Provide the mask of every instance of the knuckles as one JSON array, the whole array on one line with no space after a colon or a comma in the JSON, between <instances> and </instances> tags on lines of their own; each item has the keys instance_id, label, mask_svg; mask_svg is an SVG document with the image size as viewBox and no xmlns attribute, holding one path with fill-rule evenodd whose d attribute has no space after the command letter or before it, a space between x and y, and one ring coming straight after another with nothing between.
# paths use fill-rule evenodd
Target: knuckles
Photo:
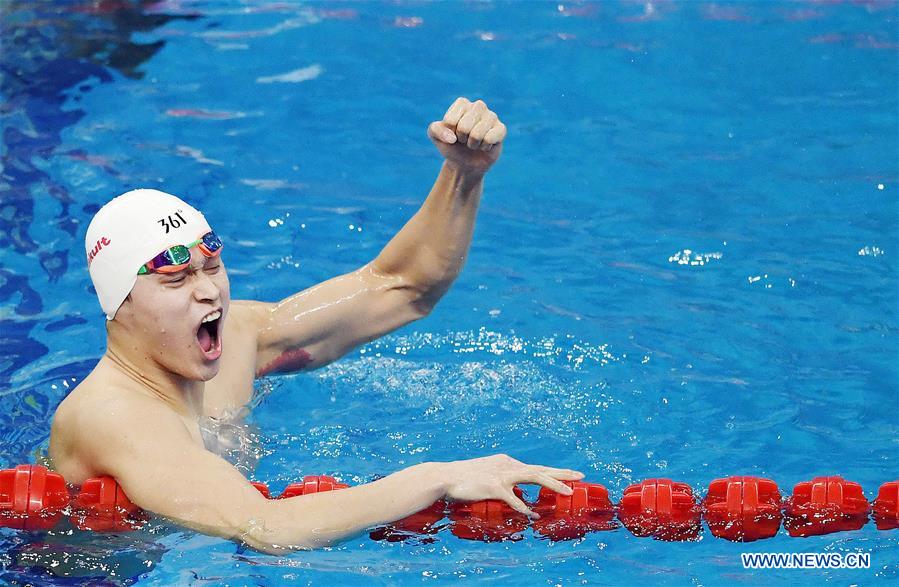
<instances>
[{"instance_id":1,"label":"knuckles","mask_svg":"<svg viewBox=\"0 0 899 587\"><path fill-rule=\"evenodd\" d=\"M473 102L463 96L459 96L447 111L442 121L450 130L454 131L459 141L471 149L482 151L490 151L497 143L501 143L504 139L506 134L506 127L500 120L497 114L489 108L483 100L479 99ZM506 455L497 455L513 461ZM487 139L490 134L489 142Z\"/></svg>"}]
</instances>

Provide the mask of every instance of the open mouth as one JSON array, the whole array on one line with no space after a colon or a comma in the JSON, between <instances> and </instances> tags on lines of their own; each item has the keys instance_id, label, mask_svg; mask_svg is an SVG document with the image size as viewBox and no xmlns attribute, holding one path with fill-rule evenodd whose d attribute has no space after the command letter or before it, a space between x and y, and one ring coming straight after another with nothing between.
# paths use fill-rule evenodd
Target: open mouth
<instances>
[{"instance_id":1,"label":"open mouth","mask_svg":"<svg viewBox=\"0 0 899 587\"><path fill-rule=\"evenodd\" d=\"M220 323L222 314L222 310L217 310L204 317L197 331L197 337L198 343L206 358L213 360L218 358L221 353Z\"/></svg>"}]
</instances>

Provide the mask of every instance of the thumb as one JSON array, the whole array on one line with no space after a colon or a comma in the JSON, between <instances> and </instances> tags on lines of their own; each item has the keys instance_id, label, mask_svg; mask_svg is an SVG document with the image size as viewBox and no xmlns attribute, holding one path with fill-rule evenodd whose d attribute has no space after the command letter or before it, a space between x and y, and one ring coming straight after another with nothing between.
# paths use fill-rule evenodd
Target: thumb
<instances>
[{"instance_id":1,"label":"thumb","mask_svg":"<svg viewBox=\"0 0 899 587\"><path fill-rule=\"evenodd\" d=\"M453 129L448 126L441 121L435 121L430 124L428 128L428 134L431 139L436 142L442 142L448 144L454 144L457 140L456 134Z\"/></svg>"}]
</instances>

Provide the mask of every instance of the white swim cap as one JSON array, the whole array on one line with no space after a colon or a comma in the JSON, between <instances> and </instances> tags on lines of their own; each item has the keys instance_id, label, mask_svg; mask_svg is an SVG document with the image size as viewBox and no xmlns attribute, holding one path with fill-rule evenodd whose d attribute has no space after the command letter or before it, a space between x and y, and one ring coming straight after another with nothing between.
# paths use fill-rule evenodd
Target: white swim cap
<instances>
[{"instance_id":1,"label":"white swim cap","mask_svg":"<svg viewBox=\"0 0 899 587\"><path fill-rule=\"evenodd\" d=\"M102 308L108 320L113 320L118 309L130 293L136 281L141 266L166 249L176 245L187 245L212 230L203 215L178 197L154 189L137 189L120 195L103 206L93 217L86 233L85 246L90 275Z\"/></svg>"}]
</instances>

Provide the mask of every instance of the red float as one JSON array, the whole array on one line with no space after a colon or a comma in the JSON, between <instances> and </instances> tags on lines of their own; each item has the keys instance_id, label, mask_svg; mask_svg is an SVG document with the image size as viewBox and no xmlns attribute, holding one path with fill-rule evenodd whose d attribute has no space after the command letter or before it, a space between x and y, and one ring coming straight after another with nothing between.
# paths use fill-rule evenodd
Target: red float
<instances>
[{"instance_id":1,"label":"red float","mask_svg":"<svg viewBox=\"0 0 899 587\"><path fill-rule=\"evenodd\" d=\"M899 481L893 481L882 484L879 490L878 495L874 503L873 512L876 525L879 530L886 530L899 528Z\"/></svg>"},{"instance_id":2,"label":"red float","mask_svg":"<svg viewBox=\"0 0 899 587\"><path fill-rule=\"evenodd\" d=\"M256 481L252 481L251 485L261 493L266 499L271 499L271 495L268 486L264 483Z\"/></svg>"},{"instance_id":3,"label":"red float","mask_svg":"<svg viewBox=\"0 0 899 587\"><path fill-rule=\"evenodd\" d=\"M699 536L700 511L704 511L710 529L716 537L745 542L775 536L780 520L781 496L773 480L738 475L713 481L700 509L689 486L666 479L650 479L626 488L618 509L618 518L633 534L665 540L693 540ZM77 529L100 531L128 531L142 526L150 516L131 502L111 476L86 480L73 500L61 475L38 465L23 465L0 471L0 526L35 531L51 529L66 512ZM809 536L862 528L871 509L859 485L834 475L797 484L792 497L784 502L784 526L791 536ZM542 488L534 507L542 518L533 522L534 532L557 541L582 537L588 532L614 529L614 508L603 485L578 481L566 482L574 491L569 497ZM452 533L463 539L491 541L518 540L530 521L499 499L449 505ZM415 534L434 534L442 527L437 524L447 513L447 504L442 499L430 507L371 533L372 539L401 540ZM879 530L899 529L899 480L882 484L872 510ZM290 484L277 499L348 488L331 476L306 476L301 483ZM264 483L251 483L266 499L272 496ZM520 499L524 493L515 486L514 492Z\"/></svg>"},{"instance_id":4,"label":"red float","mask_svg":"<svg viewBox=\"0 0 899 587\"><path fill-rule=\"evenodd\" d=\"M39 465L19 465L14 469L0 470L0 526L21 530L48 530L58 523L62 515L62 509L68 505L70 497L63 477Z\"/></svg>"},{"instance_id":5,"label":"red float","mask_svg":"<svg viewBox=\"0 0 899 587\"><path fill-rule=\"evenodd\" d=\"M302 482L289 484L276 499L284 499L299 496L334 490L348 488L348 485L338 482L334 477L323 475L304 476ZM265 497L269 499L273 499L268 486L264 483L252 480L251 485L255 488Z\"/></svg>"},{"instance_id":6,"label":"red float","mask_svg":"<svg viewBox=\"0 0 899 587\"><path fill-rule=\"evenodd\" d=\"M394 522L371 532L370 537L375 540L386 540L390 542L402 541L414 535L428 535L435 534L438 530L437 522L445 518L447 505L444 500L439 500L429 507L400 520Z\"/></svg>"},{"instance_id":7,"label":"red float","mask_svg":"<svg viewBox=\"0 0 899 587\"><path fill-rule=\"evenodd\" d=\"M859 529L867 522L869 505L863 494L861 486L857 483L847 481L838 475L829 477L816 477L811 481L798 483L794 488L793 495L786 501L784 526L791 537L805 537Z\"/></svg>"},{"instance_id":8,"label":"red float","mask_svg":"<svg viewBox=\"0 0 899 587\"><path fill-rule=\"evenodd\" d=\"M652 536L658 540L675 541L694 540L698 538L700 529L700 509L695 500L690 486L684 483L674 482L669 479L649 479L641 483L627 487L619 505L619 520L637 537Z\"/></svg>"},{"instance_id":9,"label":"red float","mask_svg":"<svg viewBox=\"0 0 899 587\"><path fill-rule=\"evenodd\" d=\"M781 510L781 496L777 486L772 480L749 476L734 476L715 480L709 485L709 489L703 504L703 512L707 523L713 535L732 541L749 542L774 536L779 529L782 517Z\"/></svg>"},{"instance_id":10,"label":"red float","mask_svg":"<svg viewBox=\"0 0 899 587\"><path fill-rule=\"evenodd\" d=\"M478 540L488 542L494 542L506 540L519 540L523 537L519 534L528 527L528 517L514 510L502 500L483 500L474 502L464 503L459 502L451 504L450 508L451 532L458 537L467 540ZM517 486L513 488L516 497L523 498L523 493Z\"/></svg>"},{"instance_id":11,"label":"red float","mask_svg":"<svg viewBox=\"0 0 899 587\"><path fill-rule=\"evenodd\" d=\"M304 476L302 483L293 483L287 486L283 492L279 495L278 499L283 499L297 496L304 495L348 488L348 485L338 482L335 478L325 475Z\"/></svg>"},{"instance_id":12,"label":"red float","mask_svg":"<svg viewBox=\"0 0 899 587\"><path fill-rule=\"evenodd\" d=\"M581 538L589 532L610 530L616 527L614 506L609 498L608 491L603 485L578 481L563 482L574 490L571 495L563 495L542 486L534 509L541 517L531 523L536 533L557 541Z\"/></svg>"},{"instance_id":13,"label":"red float","mask_svg":"<svg viewBox=\"0 0 899 587\"><path fill-rule=\"evenodd\" d=\"M112 477L105 476L85 481L72 503L72 513L70 519L77 529L107 532L118 532L134 530L142 526L149 518L148 514L131 502L119 485Z\"/></svg>"}]
</instances>

